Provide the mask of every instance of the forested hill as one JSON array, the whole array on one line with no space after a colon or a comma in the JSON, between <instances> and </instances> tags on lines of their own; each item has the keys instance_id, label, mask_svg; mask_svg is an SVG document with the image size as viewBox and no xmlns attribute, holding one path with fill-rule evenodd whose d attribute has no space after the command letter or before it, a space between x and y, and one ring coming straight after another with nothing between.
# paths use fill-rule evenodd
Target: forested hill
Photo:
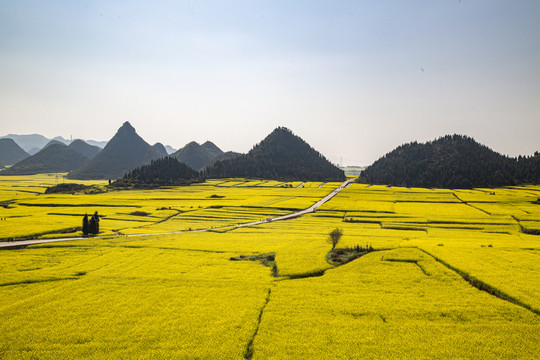
<instances>
[{"instance_id":1,"label":"forested hill","mask_svg":"<svg viewBox=\"0 0 540 360\"><path fill-rule=\"evenodd\" d=\"M200 176L199 172L194 170L185 164L172 157L169 156L151 161L151 163L135 169L125 174L123 178L112 184L115 186L133 186L137 187L146 186L169 186L186 185L197 182L203 181Z\"/></svg>"},{"instance_id":2,"label":"forested hill","mask_svg":"<svg viewBox=\"0 0 540 360\"><path fill-rule=\"evenodd\" d=\"M415 142L402 145L376 161L361 173L359 181L374 184L382 184L396 186L439 188L462 188L506 186L527 183L540 183L540 156L537 151L534 156L528 157L511 158L498 153L468 137L459 135L448 135L424 144Z\"/></svg>"},{"instance_id":3,"label":"forested hill","mask_svg":"<svg viewBox=\"0 0 540 360\"><path fill-rule=\"evenodd\" d=\"M286 128L281 127L276 129L248 153L235 158L218 161L213 165L204 170L204 177L210 178L241 177L271 179L287 181L294 180L335 181L341 181L345 180L344 172L332 164L328 160L299 137Z\"/></svg>"}]
</instances>

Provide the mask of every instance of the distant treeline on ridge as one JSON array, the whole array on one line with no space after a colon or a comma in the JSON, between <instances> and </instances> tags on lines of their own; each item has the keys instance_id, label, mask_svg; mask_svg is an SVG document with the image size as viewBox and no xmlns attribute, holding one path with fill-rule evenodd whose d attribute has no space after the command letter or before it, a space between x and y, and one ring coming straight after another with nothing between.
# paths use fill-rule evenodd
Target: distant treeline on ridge
<instances>
[{"instance_id":1,"label":"distant treeline on ridge","mask_svg":"<svg viewBox=\"0 0 540 360\"><path fill-rule=\"evenodd\" d=\"M511 186L521 184L540 183L540 156L537 151L534 156L513 158L502 155L466 136L458 135L448 135L424 144L415 142L402 145L379 159L361 173L359 181L364 183L411 187L438 188L462 188Z\"/></svg>"},{"instance_id":2,"label":"distant treeline on ridge","mask_svg":"<svg viewBox=\"0 0 540 360\"><path fill-rule=\"evenodd\" d=\"M113 183L112 186L129 186L142 187L143 185L152 186L170 186L189 185L189 184L203 181L199 172L194 170L187 165L170 156L167 156L163 158L152 160L150 164L139 167L125 174L123 178Z\"/></svg>"}]
</instances>

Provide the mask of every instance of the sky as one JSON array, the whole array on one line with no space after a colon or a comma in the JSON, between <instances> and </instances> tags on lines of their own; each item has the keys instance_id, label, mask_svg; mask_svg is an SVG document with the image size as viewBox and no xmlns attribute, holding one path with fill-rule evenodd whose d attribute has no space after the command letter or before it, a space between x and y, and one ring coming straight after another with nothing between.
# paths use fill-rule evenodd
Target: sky
<instances>
[{"instance_id":1,"label":"sky","mask_svg":"<svg viewBox=\"0 0 540 360\"><path fill-rule=\"evenodd\" d=\"M337 165L368 165L404 142L429 141L448 134L465 134L501 153L512 156L533 154L540 146L540 0L467 0L247 1L78 1L0 0L0 135L38 133L50 137L109 140L127 120L148 143L160 142L179 148L191 141L212 141L224 151L246 152L278 126L286 126Z\"/></svg>"}]
</instances>

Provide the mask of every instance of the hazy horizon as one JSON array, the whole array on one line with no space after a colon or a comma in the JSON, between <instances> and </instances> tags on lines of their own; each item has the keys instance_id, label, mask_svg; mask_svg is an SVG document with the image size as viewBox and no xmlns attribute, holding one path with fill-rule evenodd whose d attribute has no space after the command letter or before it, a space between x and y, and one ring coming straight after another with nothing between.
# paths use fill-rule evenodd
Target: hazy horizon
<instances>
[{"instance_id":1,"label":"hazy horizon","mask_svg":"<svg viewBox=\"0 0 540 360\"><path fill-rule=\"evenodd\" d=\"M128 2L10 1L0 4L0 135L38 133L50 138L58 136L108 141L127 120L150 145L158 142L180 148L191 141L212 141L224 151L246 152L279 125L290 129L333 162L345 165L368 165L401 144L413 141L426 142L448 134L464 134L500 153L511 156L530 155L539 150L538 137L540 130L540 1L398 1L359 1L282 1Z\"/></svg>"}]
</instances>

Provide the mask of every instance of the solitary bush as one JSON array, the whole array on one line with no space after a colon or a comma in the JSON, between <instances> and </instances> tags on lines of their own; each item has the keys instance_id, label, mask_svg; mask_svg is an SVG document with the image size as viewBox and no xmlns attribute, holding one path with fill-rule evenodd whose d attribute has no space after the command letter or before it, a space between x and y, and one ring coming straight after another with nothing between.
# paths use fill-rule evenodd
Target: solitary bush
<instances>
[{"instance_id":1,"label":"solitary bush","mask_svg":"<svg viewBox=\"0 0 540 360\"><path fill-rule=\"evenodd\" d=\"M130 215L139 216L146 216L150 215L150 213L143 211L133 211L135 212L131 212Z\"/></svg>"}]
</instances>

